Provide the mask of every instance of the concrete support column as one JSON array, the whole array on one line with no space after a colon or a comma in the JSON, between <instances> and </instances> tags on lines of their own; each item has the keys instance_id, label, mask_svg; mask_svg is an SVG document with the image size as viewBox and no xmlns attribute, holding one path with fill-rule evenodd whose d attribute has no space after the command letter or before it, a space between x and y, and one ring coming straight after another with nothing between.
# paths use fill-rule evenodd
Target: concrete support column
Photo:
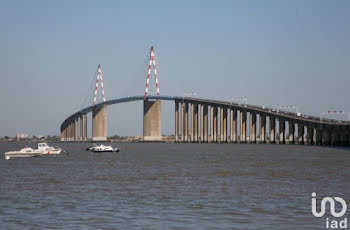
<instances>
[{"instance_id":1,"label":"concrete support column","mask_svg":"<svg viewBox=\"0 0 350 230\"><path fill-rule=\"evenodd\" d=\"M214 131L214 107L212 106L210 106L210 134L211 132L210 137L210 142L214 142L214 133L213 135Z\"/></svg>"},{"instance_id":2,"label":"concrete support column","mask_svg":"<svg viewBox=\"0 0 350 230\"><path fill-rule=\"evenodd\" d=\"M324 144L327 145L331 145L331 132L330 130L326 128L325 130L324 128L323 134L324 140Z\"/></svg>"},{"instance_id":3,"label":"concrete support column","mask_svg":"<svg viewBox=\"0 0 350 230\"><path fill-rule=\"evenodd\" d=\"M70 134L71 136L70 131L70 124L67 124L66 131L66 140L67 142L70 141Z\"/></svg>"},{"instance_id":4,"label":"concrete support column","mask_svg":"<svg viewBox=\"0 0 350 230\"><path fill-rule=\"evenodd\" d=\"M161 100L144 100L144 104L143 123L143 140L146 141L161 141L162 137L161 130ZM107 121L106 119L106 123L107 125ZM106 131L107 133L107 128Z\"/></svg>"},{"instance_id":5,"label":"concrete support column","mask_svg":"<svg viewBox=\"0 0 350 230\"><path fill-rule=\"evenodd\" d=\"M198 121L199 123L198 115L199 117L198 108L198 104L194 104L194 141L197 142L198 142Z\"/></svg>"},{"instance_id":6,"label":"concrete support column","mask_svg":"<svg viewBox=\"0 0 350 230\"><path fill-rule=\"evenodd\" d=\"M226 137L228 136L227 129L227 108L223 108L223 133L224 139L223 137L223 142L227 142L228 138Z\"/></svg>"},{"instance_id":7,"label":"concrete support column","mask_svg":"<svg viewBox=\"0 0 350 230\"><path fill-rule=\"evenodd\" d=\"M70 126L70 136L69 141L73 141L74 133L74 125L73 121L71 121Z\"/></svg>"},{"instance_id":8,"label":"concrete support column","mask_svg":"<svg viewBox=\"0 0 350 230\"><path fill-rule=\"evenodd\" d=\"M77 136L77 121L78 120L74 119L73 124L73 141L76 141L77 139L76 140Z\"/></svg>"},{"instance_id":9,"label":"concrete support column","mask_svg":"<svg viewBox=\"0 0 350 230\"><path fill-rule=\"evenodd\" d=\"M75 123L76 122L72 121L71 126L71 141L73 142L75 139Z\"/></svg>"},{"instance_id":10,"label":"concrete support column","mask_svg":"<svg viewBox=\"0 0 350 230\"><path fill-rule=\"evenodd\" d=\"M213 128L214 142L218 142L218 108L214 106L214 111L213 124Z\"/></svg>"},{"instance_id":11,"label":"concrete support column","mask_svg":"<svg viewBox=\"0 0 350 230\"><path fill-rule=\"evenodd\" d=\"M64 133L64 138L65 136L64 141L67 142L68 140L68 135L69 137L68 130L68 124L65 124Z\"/></svg>"},{"instance_id":12,"label":"concrete support column","mask_svg":"<svg viewBox=\"0 0 350 230\"><path fill-rule=\"evenodd\" d=\"M68 140L69 135L68 130L68 125L66 125L64 131L65 134L63 135L65 136L64 141L67 142Z\"/></svg>"},{"instance_id":13,"label":"concrete support column","mask_svg":"<svg viewBox=\"0 0 350 230\"><path fill-rule=\"evenodd\" d=\"M92 140L95 141L106 141L107 139L107 106L103 105L105 106L96 106L93 108L92 115Z\"/></svg>"},{"instance_id":14,"label":"concrete support column","mask_svg":"<svg viewBox=\"0 0 350 230\"><path fill-rule=\"evenodd\" d=\"M307 126L307 143L308 145L312 145L313 143L313 137L314 131L313 127L309 126Z\"/></svg>"},{"instance_id":15,"label":"concrete support column","mask_svg":"<svg viewBox=\"0 0 350 230\"><path fill-rule=\"evenodd\" d=\"M246 143L246 138L247 124L246 120L247 114L245 111L240 111L240 117L241 129L240 138L242 143Z\"/></svg>"},{"instance_id":16,"label":"concrete support column","mask_svg":"<svg viewBox=\"0 0 350 230\"><path fill-rule=\"evenodd\" d=\"M175 101L175 142L179 142L179 102L177 101Z\"/></svg>"},{"instance_id":17,"label":"concrete support column","mask_svg":"<svg viewBox=\"0 0 350 230\"><path fill-rule=\"evenodd\" d=\"M231 124L230 130L231 134L230 132L230 138L231 142L232 142L236 143L237 141L237 111L233 109L231 109L230 112L230 126Z\"/></svg>"},{"instance_id":18,"label":"concrete support column","mask_svg":"<svg viewBox=\"0 0 350 230\"><path fill-rule=\"evenodd\" d=\"M271 116L269 117L270 119L270 142L271 144L275 144L275 140L276 142L275 137L276 137L275 130L276 130L275 128L276 124L275 121L275 117Z\"/></svg>"},{"instance_id":19,"label":"concrete support column","mask_svg":"<svg viewBox=\"0 0 350 230\"><path fill-rule=\"evenodd\" d=\"M189 135L188 130L189 125L188 120L188 104L186 101L184 104L184 123L183 121L184 129L184 142L188 142L188 133Z\"/></svg>"},{"instance_id":20,"label":"concrete support column","mask_svg":"<svg viewBox=\"0 0 350 230\"><path fill-rule=\"evenodd\" d=\"M76 137L75 141L80 141L80 126L79 117L77 117L76 120Z\"/></svg>"},{"instance_id":21,"label":"concrete support column","mask_svg":"<svg viewBox=\"0 0 350 230\"><path fill-rule=\"evenodd\" d=\"M195 131L194 122L194 105L195 104L191 103L190 116L191 120L190 118L190 126L191 140L189 141L194 142L194 135Z\"/></svg>"},{"instance_id":22,"label":"concrete support column","mask_svg":"<svg viewBox=\"0 0 350 230\"><path fill-rule=\"evenodd\" d=\"M79 137L79 141L81 141L82 143L83 139L83 127L84 129L83 124L83 116L80 116L79 120L80 118L80 128Z\"/></svg>"},{"instance_id":23,"label":"concrete support column","mask_svg":"<svg viewBox=\"0 0 350 230\"><path fill-rule=\"evenodd\" d=\"M203 109L204 121L204 139L203 137L204 142L208 142L208 106L206 105L205 104Z\"/></svg>"},{"instance_id":24,"label":"concrete support column","mask_svg":"<svg viewBox=\"0 0 350 230\"><path fill-rule=\"evenodd\" d=\"M220 142L223 142L224 138L224 130L223 126L224 126L223 109L222 107L219 108L220 124Z\"/></svg>"},{"instance_id":25,"label":"concrete support column","mask_svg":"<svg viewBox=\"0 0 350 230\"><path fill-rule=\"evenodd\" d=\"M262 114L260 114L260 143L266 143L266 116Z\"/></svg>"},{"instance_id":26,"label":"concrete support column","mask_svg":"<svg viewBox=\"0 0 350 230\"><path fill-rule=\"evenodd\" d=\"M69 124L66 124L65 133L65 141L68 142L69 140Z\"/></svg>"},{"instance_id":27,"label":"concrete support column","mask_svg":"<svg viewBox=\"0 0 350 230\"><path fill-rule=\"evenodd\" d=\"M281 144L285 144L285 120L283 119L279 119L279 143Z\"/></svg>"},{"instance_id":28,"label":"concrete support column","mask_svg":"<svg viewBox=\"0 0 350 230\"><path fill-rule=\"evenodd\" d=\"M181 127L180 125L181 129L181 142L184 142L184 118L185 120L184 111L184 103L179 103L180 107L180 111L181 123Z\"/></svg>"},{"instance_id":29,"label":"concrete support column","mask_svg":"<svg viewBox=\"0 0 350 230\"><path fill-rule=\"evenodd\" d=\"M61 141L63 142L67 140L65 140L66 138L66 129L64 126L63 129L61 132Z\"/></svg>"},{"instance_id":30,"label":"concrete support column","mask_svg":"<svg viewBox=\"0 0 350 230\"><path fill-rule=\"evenodd\" d=\"M322 145L322 130L318 128L316 130L316 137L315 144L318 145Z\"/></svg>"},{"instance_id":31,"label":"concrete support column","mask_svg":"<svg viewBox=\"0 0 350 230\"><path fill-rule=\"evenodd\" d=\"M335 136L335 134L333 129L330 129L329 133L330 139L329 137L330 141L330 145L333 145L334 147L336 139Z\"/></svg>"},{"instance_id":32,"label":"concrete support column","mask_svg":"<svg viewBox=\"0 0 350 230\"><path fill-rule=\"evenodd\" d=\"M201 136L200 134L201 138L200 141L203 142L204 142L204 105L201 105L200 108L200 114L201 112L200 117L200 122L201 130L200 129Z\"/></svg>"},{"instance_id":33,"label":"concrete support column","mask_svg":"<svg viewBox=\"0 0 350 230\"><path fill-rule=\"evenodd\" d=\"M68 123L66 127L65 133L66 131L66 136L65 141L67 141L68 143L70 136L70 124Z\"/></svg>"},{"instance_id":34,"label":"concrete support column","mask_svg":"<svg viewBox=\"0 0 350 230\"><path fill-rule=\"evenodd\" d=\"M295 142L295 122L290 120L288 121L289 127L289 144L294 144Z\"/></svg>"},{"instance_id":35,"label":"concrete support column","mask_svg":"<svg viewBox=\"0 0 350 230\"><path fill-rule=\"evenodd\" d=\"M305 129L303 124L298 123L298 144L301 145L305 144L304 135L304 129Z\"/></svg>"},{"instance_id":36,"label":"concrete support column","mask_svg":"<svg viewBox=\"0 0 350 230\"><path fill-rule=\"evenodd\" d=\"M87 142L88 140L87 135L88 125L87 116L85 113L84 118L84 141Z\"/></svg>"},{"instance_id":37,"label":"concrete support column","mask_svg":"<svg viewBox=\"0 0 350 230\"><path fill-rule=\"evenodd\" d=\"M70 121L67 127L67 140L68 142L71 141L71 123Z\"/></svg>"},{"instance_id":38,"label":"concrete support column","mask_svg":"<svg viewBox=\"0 0 350 230\"><path fill-rule=\"evenodd\" d=\"M71 131L70 140L71 142L74 141L75 132L74 131L75 125L74 124L74 120L70 122L72 123L70 124L71 128L70 126Z\"/></svg>"},{"instance_id":39,"label":"concrete support column","mask_svg":"<svg viewBox=\"0 0 350 230\"><path fill-rule=\"evenodd\" d=\"M74 125L74 121L72 121L70 127L71 130L70 141L74 141L74 137L75 133L74 130L75 126Z\"/></svg>"},{"instance_id":40,"label":"concrete support column","mask_svg":"<svg viewBox=\"0 0 350 230\"><path fill-rule=\"evenodd\" d=\"M255 143L256 141L256 114L254 112L250 112L250 143Z\"/></svg>"}]
</instances>

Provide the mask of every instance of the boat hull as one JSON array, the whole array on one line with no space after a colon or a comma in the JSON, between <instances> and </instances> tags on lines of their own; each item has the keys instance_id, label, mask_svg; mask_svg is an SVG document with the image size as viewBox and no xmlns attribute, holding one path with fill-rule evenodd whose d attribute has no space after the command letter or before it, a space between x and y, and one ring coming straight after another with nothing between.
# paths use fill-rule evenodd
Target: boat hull
<instances>
[{"instance_id":1,"label":"boat hull","mask_svg":"<svg viewBox=\"0 0 350 230\"><path fill-rule=\"evenodd\" d=\"M100 150L96 149L91 151L96 152L119 152L120 150L120 149L106 150Z\"/></svg>"},{"instance_id":2,"label":"boat hull","mask_svg":"<svg viewBox=\"0 0 350 230\"><path fill-rule=\"evenodd\" d=\"M9 153L5 153L5 158L6 160L10 160L12 158L16 158L31 157L38 157L44 154L40 153L29 153L13 152L7 152Z\"/></svg>"},{"instance_id":3,"label":"boat hull","mask_svg":"<svg viewBox=\"0 0 350 230\"><path fill-rule=\"evenodd\" d=\"M50 155L56 155L60 154L62 150L60 149L54 149L52 150L45 150L44 149L43 154Z\"/></svg>"}]
</instances>

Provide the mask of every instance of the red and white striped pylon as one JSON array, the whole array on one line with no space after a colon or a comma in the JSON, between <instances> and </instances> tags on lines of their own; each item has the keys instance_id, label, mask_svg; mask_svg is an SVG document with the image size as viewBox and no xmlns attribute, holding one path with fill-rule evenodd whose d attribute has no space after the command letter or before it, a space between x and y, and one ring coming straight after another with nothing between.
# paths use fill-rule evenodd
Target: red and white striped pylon
<instances>
[{"instance_id":1,"label":"red and white striped pylon","mask_svg":"<svg viewBox=\"0 0 350 230\"><path fill-rule=\"evenodd\" d=\"M146 84L144 99L146 99L148 95L149 91L149 84L150 82L151 70L152 67L153 65L154 73L155 80L157 93L158 97L160 94L159 87L158 76L156 66L155 57L154 48L155 47L151 46L150 57L148 68L148 70Z\"/></svg>"},{"instance_id":2,"label":"red and white striped pylon","mask_svg":"<svg viewBox=\"0 0 350 230\"><path fill-rule=\"evenodd\" d=\"M95 105L97 100L97 93L99 85L99 83L101 83L102 93L102 97L104 102L106 101L105 96L103 80L102 75L101 65L99 63L98 65L96 81L95 89L94 94L93 105Z\"/></svg>"}]
</instances>

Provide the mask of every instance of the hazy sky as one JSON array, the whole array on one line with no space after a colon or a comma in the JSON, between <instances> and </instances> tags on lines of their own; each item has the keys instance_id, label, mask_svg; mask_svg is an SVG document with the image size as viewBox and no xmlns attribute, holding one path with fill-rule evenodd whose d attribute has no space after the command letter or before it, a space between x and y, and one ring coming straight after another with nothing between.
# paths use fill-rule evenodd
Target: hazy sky
<instances>
[{"instance_id":1,"label":"hazy sky","mask_svg":"<svg viewBox=\"0 0 350 230\"><path fill-rule=\"evenodd\" d=\"M340 109L350 112L350 1L26 1L2 0L0 4L0 65L1 69L0 98L0 136L25 132L31 134L58 135L61 122L72 113L91 104L93 95L92 84L98 62L102 64L107 100L126 96L143 94L147 71L147 62L150 46L155 45L161 95L180 95L193 91L201 97L229 100L234 97L247 96L248 103L276 107L280 105L298 105L300 112L317 115L329 109ZM142 102L111 106L108 111L109 135L136 135L142 133ZM163 133L170 133L173 129L173 103L163 103Z\"/></svg>"}]
</instances>

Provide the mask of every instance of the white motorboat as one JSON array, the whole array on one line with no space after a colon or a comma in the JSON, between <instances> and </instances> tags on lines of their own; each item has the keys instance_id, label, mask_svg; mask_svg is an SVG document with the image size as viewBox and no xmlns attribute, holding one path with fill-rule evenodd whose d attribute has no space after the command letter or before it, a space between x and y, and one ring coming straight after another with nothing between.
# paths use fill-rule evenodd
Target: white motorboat
<instances>
[{"instance_id":1,"label":"white motorboat","mask_svg":"<svg viewBox=\"0 0 350 230\"><path fill-rule=\"evenodd\" d=\"M91 147L86 148L86 151L93 151L94 148L98 146L94 143L93 144Z\"/></svg>"},{"instance_id":2,"label":"white motorboat","mask_svg":"<svg viewBox=\"0 0 350 230\"><path fill-rule=\"evenodd\" d=\"M59 148L57 149L48 145L47 143L38 143L38 150L40 150L44 153L42 154L49 154L56 155L61 153L62 149Z\"/></svg>"},{"instance_id":3,"label":"white motorboat","mask_svg":"<svg viewBox=\"0 0 350 230\"><path fill-rule=\"evenodd\" d=\"M5 155L5 159L8 160L9 160L14 157L37 157L43 155L43 151L41 150L33 149L31 148L27 147L18 151L14 151L6 152Z\"/></svg>"},{"instance_id":4,"label":"white motorboat","mask_svg":"<svg viewBox=\"0 0 350 230\"><path fill-rule=\"evenodd\" d=\"M94 146L92 149L93 152L118 152L121 150L118 148L114 148L111 146L99 145L101 146Z\"/></svg>"}]
</instances>

